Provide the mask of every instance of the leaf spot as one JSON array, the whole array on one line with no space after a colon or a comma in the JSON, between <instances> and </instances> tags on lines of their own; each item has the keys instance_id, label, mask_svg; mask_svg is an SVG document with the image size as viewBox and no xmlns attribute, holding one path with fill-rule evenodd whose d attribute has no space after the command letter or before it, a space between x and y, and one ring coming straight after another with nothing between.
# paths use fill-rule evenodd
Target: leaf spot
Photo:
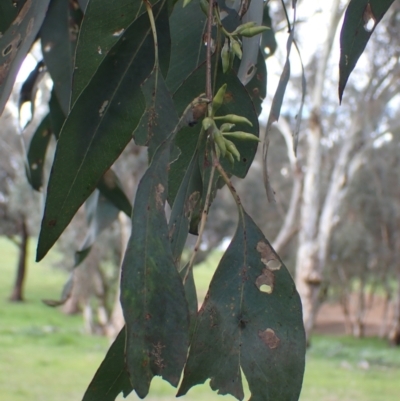
<instances>
[{"instance_id":1,"label":"leaf spot","mask_svg":"<svg viewBox=\"0 0 400 401\"><path fill-rule=\"evenodd\" d=\"M271 349L274 349L278 347L280 343L280 340L272 329L269 328L264 331L259 330L258 333L259 338Z\"/></svg>"},{"instance_id":2,"label":"leaf spot","mask_svg":"<svg viewBox=\"0 0 400 401\"><path fill-rule=\"evenodd\" d=\"M273 272L267 268L264 268L261 275L256 279L256 285L261 292L264 292L270 294L273 292L275 280L275 277Z\"/></svg>"},{"instance_id":3,"label":"leaf spot","mask_svg":"<svg viewBox=\"0 0 400 401\"><path fill-rule=\"evenodd\" d=\"M372 32L375 27L376 23L376 19L374 14L373 13L370 3L367 3L367 4L364 10L363 17L364 25L364 29L368 32Z\"/></svg>"},{"instance_id":4,"label":"leaf spot","mask_svg":"<svg viewBox=\"0 0 400 401\"><path fill-rule=\"evenodd\" d=\"M200 198L200 193L199 191L195 191L189 196L185 203L184 208L185 217L189 219L190 219L195 207L198 202Z\"/></svg>"},{"instance_id":5,"label":"leaf spot","mask_svg":"<svg viewBox=\"0 0 400 401\"><path fill-rule=\"evenodd\" d=\"M32 163L31 168L32 170L36 170L38 168L38 164L36 163Z\"/></svg>"},{"instance_id":6,"label":"leaf spot","mask_svg":"<svg viewBox=\"0 0 400 401\"><path fill-rule=\"evenodd\" d=\"M163 194L164 190L164 186L160 183L159 183L156 188L156 195L155 193L156 199L156 203L157 207L162 209L164 205L164 203L161 195Z\"/></svg>"},{"instance_id":7,"label":"leaf spot","mask_svg":"<svg viewBox=\"0 0 400 401\"><path fill-rule=\"evenodd\" d=\"M102 55L102 50L100 46L98 46L97 51L99 55Z\"/></svg>"},{"instance_id":8,"label":"leaf spot","mask_svg":"<svg viewBox=\"0 0 400 401\"><path fill-rule=\"evenodd\" d=\"M264 241L260 241L257 245L257 250L261 255L261 260L267 268L274 271L275 270L279 270L281 267L281 263L280 261L276 259L276 256L269 244L265 243Z\"/></svg>"},{"instance_id":9,"label":"leaf spot","mask_svg":"<svg viewBox=\"0 0 400 401\"><path fill-rule=\"evenodd\" d=\"M109 102L108 100L105 100L102 104L99 110L99 116L102 117L107 106Z\"/></svg>"},{"instance_id":10,"label":"leaf spot","mask_svg":"<svg viewBox=\"0 0 400 401\"><path fill-rule=\"evenodd\" d=\"M124 28L123 28L119 30L118 30L114 32L113 32L112 36L117 37L121 36L124 31Z\"/></svg>"}]
</instances>

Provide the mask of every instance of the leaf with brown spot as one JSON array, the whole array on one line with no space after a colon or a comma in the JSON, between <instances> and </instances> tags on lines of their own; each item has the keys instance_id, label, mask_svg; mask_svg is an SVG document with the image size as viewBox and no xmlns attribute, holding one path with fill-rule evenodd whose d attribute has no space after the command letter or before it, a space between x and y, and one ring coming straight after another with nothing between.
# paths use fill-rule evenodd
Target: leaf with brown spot
<instances>
[{"instance_id":1,"label":"leaf with brown spot","mask_svg":"<svg viewBox=\"0 0 400 401\"><path fill-rule=\"evenodd\" d=\"M339 65L339 100L341 101L346 84L351 73L356 65L359 58L363 52L371 36L377 25L381 20L393 2L395 0L351 0L346 11L340 35L340 45L341 51ZM374 23L370 30L366 25L371 18Z\"/></svg>"},{"instance_id":2,"label":"leaf with brown spot","mask_svg":"<svg viewBox=\"0 0 400 401\"><path fill-rule=\"evenodd\" d=\"M178 396L184 395L192 387L209 379L211 388L221 394L230 394L240 400L244 397L241 375L242 370L248 382L252 401L298 400L301 388L304 370L306 344L302 318L301 303L290 274L284 265L278 270L271 272L261 260L259 250L261 242L264 251L268 245L269 253L275 254L262 233L248 215L243 212L240 217L236 233L230 245L221 260L210 285L206 299L199 313L193 336L181 386L178 392ZM259 291L260 280L272 284L274 289L270 294Z\"/></svg>"},{"instance_id":3,"label":"leaf with brown spot","mask_svg":"<svg viewBox=\"0 0 400 401\"><path fill-rule=\"evenodd\" d=\"M49 0L45 0L37 1L27 0L20 10L15 19L4 33L0 37L0 116L12 90L15 80L21 65L27 54L42 24L49 4Z\"/></svg>"},{"instance_id":4,"label":"leaf with brown spot","mask_svg":"<svg viewBox=\"0 0 400 401\"><path fill-rule=\"evenodd\" d=\"M177 387L186 358L189 339L189 312L182 281L175 264L170 244L169 231L165 214L165 204L168 191L168 166L170 159L170 152L175 134L175 128L162 135L167 138L159 146L155 152L150 165L139 184L133 209L131 234L122 267L121 286L121 302L126 323L127 334L126 341L126 364L132 386L140 398L147 396L153 375L159 375L173 385ZM171 126L176 127L179 122L170 97L168 103L164 103L163 113L160 118L168 118L168 124L156 124L153 129L166 130ZM161 91L165 89L163 78L159 75L157 88Z\"/></svg>"},{"instance_id":5,"label":"leaf with brown spot","mask_svg":"<svg viewBox=\"0 0 400 401\"><path fill-rule=\"evenodd\" d=\"M268 328L264 331L259 330L258 334L259 338L271 349L274 349L278 347L280 343L280 339L275 334L274 330Z\"/></svg>"},{"instance_id":6,"label":"leaf with brown spot","mask_svg":"<svg viewBox=\"0 0 400 401\"><path fill-rule=\"evenodd\" d=\"M256 282L256 284L260 291L268 293L272 293L274 288L275 278L274 273L267 268L263 269L263 270L261 275L257 277Z\"/></svg>"}]
</instances>

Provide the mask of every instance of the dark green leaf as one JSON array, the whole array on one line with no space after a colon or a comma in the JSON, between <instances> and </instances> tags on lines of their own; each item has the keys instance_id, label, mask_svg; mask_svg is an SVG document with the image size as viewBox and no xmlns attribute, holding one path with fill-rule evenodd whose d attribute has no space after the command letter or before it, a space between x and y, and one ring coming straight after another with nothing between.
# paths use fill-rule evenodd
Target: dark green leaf
<instances>
[{"instance_id":1,"label":"dark green leaf","mask_svg":"<svg viewBox=\"0 0 400 401\"><path fill-rule=\"evenodd\" d=\"M195 327L198 310L198 302L196 288L194 279L193 268L191 268L185 282L184 281L184 286L186 298L188 304L189 316L189 338L191 338L193 334ZM189 266L188 262L180 272L180 275L183 280L186 276L187 270Z\"/></svg>"},{"instance_id":2,"label":"dark green leaf","mask_svg":"<svg viewBox=\"0 0 400 401\"><path fill-rule=\"evenodd\" d=\"M75 267L79 265L86 258L90 252L91 248L99 234L113 223L118 218L119 210L113 203L97 190L96 189L87 200L85 204L86 213L88 225L88 230L80 251L75 252Z\"/></svg>"},{"instance_id":3,"label":"dark green leaf","mask_svg":"<svg viewBox=\"0 0 400 401\"><path fill-rule=\"evenodd\" d=\"M130 383L128 374L125 368L125 353L126 331L125 326L120 332L114 342L111 346L84 395L82 401L113 401L122 391L125 398L129 395L133 389Z\"/></svg>"},{"instance_id":4,"label":"dark green leaf","mask_svg":"<svg viewBox=\"0 0 400 401\"><path fill-rule=\"evenodd\" d=\"M180 259L186 242L193 213L200 200L203 187L202 179L199 168L198 159L198 152L195 152L185 174L173 204L169 222L169 233L173 257L176 266L180 271Z\"/></svg>"},{"instance_id":5,"label":"dark green leaf","mask_svg":"<svg viewBox=\"0 0 400 401\"><path fill-rule=\"evenodd\" d=\"M65 120L65 116L62 110L54 90L53 88L51 95L51 97L49 103L50 115L51 125L53 133L57 140L58 140L61 130Z\"/></svg>"},{"instance_id":6,"label":"dark green leaf","mask_svg":"<svg viewBox=\"0 0 400 401\"><path fill-rule=\"evenodd\" d=\"M262 102L266 95L267 83L267 71L264 57L260 49L258 55L256 67L256 72L252 79L247 83L246 88L253 102L257 115L260 115L262 108Z\"/></svg>"},{"instance_id":7,"label":"dark green leaf","mask_svg":"<svg viewBox=\"0 0 400 401\"><path fill-rule=\"evenodd\" d=\"M246 213L242 213L240 219L236 234L216 270L204 303L199 313L181 386L177 396L184 395L194 385L203 383L210 377L210 387L222 394L231 394L240 400L244 397L241 376L241 369L248 382L252 401L298 400L303 379L305 356L305 338L302 319L301 303L291 276L258 228Z\"/></svg>"},{"instance_id":8,"label":"dark green leaf","mask_svg":"<svg viewBox=\"0 0 400 401\"><path fill-rule=\"evenodd\" d=\"M27 0L8 29L0 38L0 116L2 112L11 92L16 77L21 65L37 34L43 21L50 0L33 1Z\"/></svg>"},{"instance_id":9,"label":"dark green leaf","mask_svg":"<svg viewBox=\"0 0 400 401\"><path fill-rule=\"evenodd\" d=\"M132 217L132 232L122 266L121 287L121 301L127 328L126 363L132 385L141 399L147 395L153 375L160 375L173 385L177 386L186 357L188 344L188 309L183 284L175 265L170 245L168 229L165 213L165 203L168 192L168 166L170 158L170 150L178 123L178 119L167 91L161 75L158 75L156 92L164 92L157 95L165 98L164 108L159 110L150 131L156 139L163 137L162 131L165 130L170 133L157 149L150 165L138 186Z\"/></svg>"},{"instance_id":10,"label":"dark green leaf","mask_svg":"<svg viewBox=\"0 0 400 401\"><path fill-rule=\"evenodd\" d=\"M277 47L277 43L275 37L275 32L272 26L272 21L269 12L269 4L266 2L264 6L263 21L262 25L267 26L270 28L262 33L261 38L261 47L262 53L265 58L272 56L275 52Z\"/></svg>"},{"instance_id":11,"label":"dark green leaf","mask_svg":"<svg viewBox=\"0 0 400 401\"><path fill-rule=\"evenodd\" d=\"M146 10L143 1L121 0L106 1L102 0L91 0L88 4L85 10L85 16L80 29L76 54L71 104L73 105L94 74L101 63L113 46L120 38L123 33L136 18Z\"/></svg>"},{"instance_id":12,"label":"dark green leaf","mask_svg":"<svg viewBox=\"0 0 400 401\"><path fill-rule=\"evenodd\" d=\"M89 0L78 0L79 5L82 12L86 12L85 11L89 2ZM93 3L93 0L92 1Z\"/></svg>"},{"instance_id":13,"label":"dark green leaf","mask_svg":"<svg viewBox=\"0 0 400 401\"><path fill-rule=\"evenodd\" d=\"M167 138L168 134L172 131L177 120L177 117L172 99L163 79L159 79L160 71L155 68L152 73L142 86L142 90L146 103L146 109L138 126L134 134L135 143L144 146L148 146L149 160L151 160L155 151L162 142ZM171 110L173 114L172 118L164 110Z\"/></svg>"},{"instance_id":14,"label":"dark green leaf","mask_svg":"<svg viewBox=\"0 0 400 401\"><path fill-rule=\"evenodd\" d=\"M68 115L71 94L73 67L73 60L79 27L82 16L80 12L70 12L70 6L69 1L63 0L52 0L40 31L42 50L45 63L54 83L54 89L64 114Z\"/></svg>"},{"instance_id":15,"label":"dark green leaf","mask_svg":"<svg viewBox=\"0 0 400 401\"><path fill-rule=\"evenodd\" d=\"M27 171L26 171L28 180L33 189L39 192L43 184L43 166L47 149L51 136L51 127L49 114L47 115L40 124L33 135L27 153Z\"/></svg>"},{"instance_id":16,"label":"dark green leaf","mask_svg":"<svg viewBox=\"0 0 400 401\"><path fill-rule=\"evenodd\" d=\"M17 16L26 2L26 0L2 0L0 3L0 37L6 31Z\"/></svg>"},{"instance_id":17,"label":"dark green leaf","mask_svg":"<svg viewBox=\"0 0 400 401\"><path fill-rule=\"evenodd\" d=\"M381 20L386 12L395 0L351 0L346 11L340 37L341 52L339 66L339 98L341 102L346 84L351 73L364 50L371 36L377 25ZM369 27L368 23L372 24Z\"/></svg>"},{"instance_id":18,"label":"dark green leaf","mask_svg":"<svg viewBox=\"0 0 400 401\"><path fill-rule=\"evenodd\" d=\"M100 65L91 81L75 103L63 127L58 143L49 182L45 210L39 240L37 254L38 260L42 259L63 231L81 205L93 191L100 179L120 154L132 137L132 133L136 127L144 111L144 101L140 86L152 70L154 63L154 45L148 15L144 14L135 21L122 35ZM163 1L152 8L155 15L159 38L160 58L168 57L169 41L168 12Z\"/></svg>"},{"instance_id":19,"label":"dark green leaf","mask_svg":"<svg viewBox=\"0 0 400 401\"><path fill-rule=\"evenodd\" d=\"M205 59L206 53L206 47L203 42L203 36L205 25L206 17L201 9L198 1L192 1L184 8L179 4L175 7L170 17L171 35L171 56L170 67L167 78L167 85L171 92L175 91L185 78L189 76ZM192 93L191 94L192 98L198 94ZM203 75L203 87L205 87L204 79ZM198 93L204 92L204 88Z\"/></svg>"},{"instance_id":20,"label":"dark green leaf","mask_svg":"<svg viewBox=\"0 0 400 401\"><path fill-rule=\"evenodd\" d=\"M121 183L119 179L113 170L109 168L105 173L98 183L97 187L105 198L112 202L116 208L122 211L130 218L132 213L132 208L131 204L124 191Z\"/></svg>"}]
</instances>

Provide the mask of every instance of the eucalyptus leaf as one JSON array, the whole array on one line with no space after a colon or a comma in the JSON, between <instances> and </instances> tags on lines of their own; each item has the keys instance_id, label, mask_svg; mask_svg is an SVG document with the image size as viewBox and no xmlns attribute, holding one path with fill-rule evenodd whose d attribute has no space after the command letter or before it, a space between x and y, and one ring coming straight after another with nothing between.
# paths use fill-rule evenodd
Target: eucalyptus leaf
<instances>
[{"instance_id":1,"label":"eucalyptus leaf","mask_svg":"<svg viewBox=\"0 0 400 401\"><path fill-rule=\"evenodd\" d=\"M101 177L110 167L131 139L132 135L145 109L144 100L140 86L149 75L154 65L154 44L148 14L143 14L125 31L101 64L90 82L74 105L63 126L58 143L48 186L48 191L37 251L37 260L41 260L61 234L81 205L93 191ZM153 7L159 36L160 58L169 57L169 40L168 9L164 0Z\"/></svg>"},{"instance_id":2,"label":"eucalyptus leaf","mask_svg":"<svg viewBox=\"0 0 400 401\"><path fill-rule=\"evenodd\" d=\"M339 98L341 102L346 84L351 73L356 65L359 58L363 52L371 36L377 25L381 20L393 2L395 0L351 0L347 8L344 19L340 36L340 42L341 52L339 64Z\"/></svg>"},{"instance_id":3,"label":"eucalyptus leaf","mask_svg":"<svg viewBox=\"0 0 400 401\"><path fill-rule=\"evenodd\" d=\"M203 305L198 316L184 373L184 377L177 396L185 395L191 387L211 379L210 387L221 395L230 394L240 400L244 397L241 373L242 370L248 382L252 401L298 400L301 388L304 371L306 343L302 319L301 303L291 276L259 229L246 213L241 211L237 230L213 277Z\"/></svg>"}]
</instances>

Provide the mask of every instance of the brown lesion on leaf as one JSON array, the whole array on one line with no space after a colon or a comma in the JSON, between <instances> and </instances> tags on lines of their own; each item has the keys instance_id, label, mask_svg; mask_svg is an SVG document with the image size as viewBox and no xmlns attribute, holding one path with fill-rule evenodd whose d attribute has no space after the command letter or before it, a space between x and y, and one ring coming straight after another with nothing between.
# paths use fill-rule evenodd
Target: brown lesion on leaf
<instances>
[{"instance_id":1,"label":"brown lesion on leaf","mask_svg":"<svg viewBox=\"0 0 400 401\"><path fill-rule=\"evenodd\" d=\"M156 204L157 208L162 209L163 209L164 205L162 197L162 195L165 189L163 185L160 182L156 187L156 191L155 196Z\"/></svg>"},{"instance_id":2,"label":"brown lesion on leaf","mask_svg":"<svg viewBox=\"0 0 400 401\"><path fill-rule=\"evenodd\" d=\"M147 125L147 133L148 133L146 141L146 145L148 145L154 134L153 131L154 131L154 127L157 126L158 116L158 114L154 106L150 106L147 111L147 118L148 116Z\"/></svg>"},{"instance_id":3,"label":"brown lesion on leaf","mask_svg":"<svg viewBox=\"0 0 400 401\"><path fill-rule=\"evenodd\" d=\"M260 330L258 331L258 335L265 345L266 345L271 349L275 349L279 346L280 342L280 340L272 329L269 328L264 331Z\"/></svg>"},{"instance_id":4,"label":"brown lesion on leaf","mask_svg":"<svg viewBox=\"0 0 400 401\"><path fill-rule=\"evenodd\" d=\"M281 267L281 263L272 249L270 245L263 241L259 241L256 248L257 250L261 255L261 260L264 265L270 270L272 271L279 270Z\"/></svg>"},{"instance_id":5,"label":"brown lesion on leaf","mask_svg":"<svg viewBox=\"0 0 400 401\"><path fill-rule=\"evenodd\" d=\"M261 292L264 292L270 294L273 292L275 281L275 277L273 272L267 268L264 268L261 275L257 277L256 281L256 285Z\"/></svg>"},{"instance_id":6,"label":"brown lesion on leaf","mask_svg":"<svg viewBox=\"0 0 400 401\"><path fill-rule=\"evenodd\" d=\"M195 208L200 198L200 193L199 191L195 191L188 197L184 205L184 213L186 218L190 219Z\"/></svg>"},{"instance_id":7,"label":"brown lesion on leaf","mask_svg":"<svg viewBox=\"0 0 400 401\"><path fill-rule=\"evenodd\" d=\"M24 5L21 9L16 18L13 22L13 25L19 25L22 23L26 16L32 5L32 0L27 0Z\"/></svg>"},{"instance_id":8,"label":"brown lesion on leaf","mask_svg":"<svg viewBox=\"0 0 400 401\"><path fill-rule=\"evenodd\" d=\"M3 57L7 57L6 61L2 64L0 66L0 85L3 83L7 76L12 63L15 58L17 54L18 46L20 44L21 38L21 34L18 33L1 51Z\"/></svg>"},{"instance_id":9,"label":"brown lesion on leaf","mask_svg":"<svg viewBox=\"0 0 400 401\"><path fill-rule=\"evenodd\" d=\"M162 350L166 347L159 342L157 344L153 344L153 350L151 351L151 355L156 366L161 370L165 368L164 360L162 357Z\"/></svg>"}]
</instances>

